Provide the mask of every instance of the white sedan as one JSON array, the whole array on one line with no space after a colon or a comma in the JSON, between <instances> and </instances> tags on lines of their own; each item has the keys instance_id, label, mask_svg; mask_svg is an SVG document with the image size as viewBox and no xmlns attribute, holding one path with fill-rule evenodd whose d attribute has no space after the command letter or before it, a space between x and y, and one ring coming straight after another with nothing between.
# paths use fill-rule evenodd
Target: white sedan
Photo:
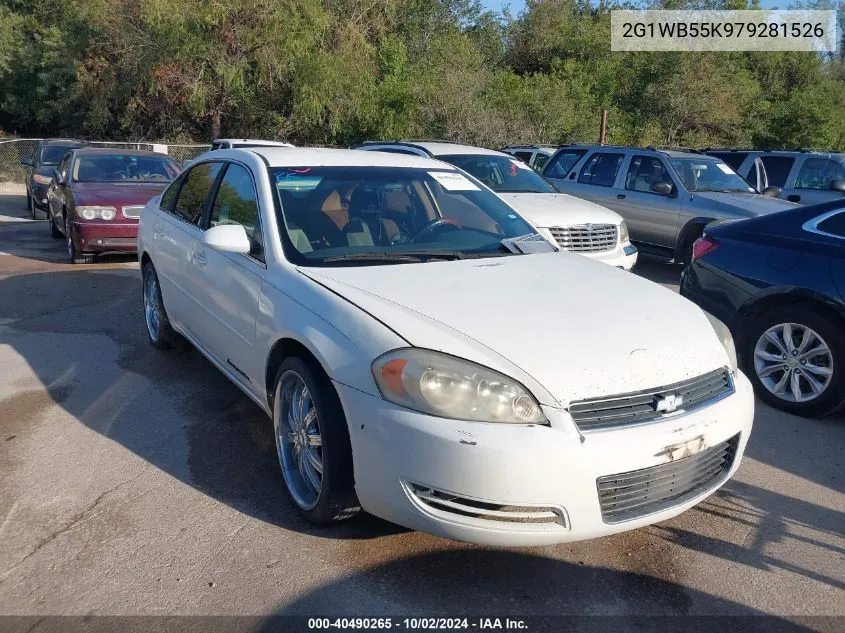
<instances>
[{"instance_id":1,"label":"white sedan","mask_svg":"<svg viewBox=\"0 0 845 633\"><path fill-rule=\"evenodd\" d=\"M347 150L262 148L214 152L187 170L142 212L139 245L147 332L153 345L166 349L186 337L273 419L280 464L291 499L307 519L322 524L353 516L360 508L398 524L455 539L494 545L535 545L590 538L643 526L676 515L716 491L737 469L751 430L754 403L748 380L737 370L733 343L725 327L693 304L658 285L577 255L556 252L510 207L479 182L450 165L426 158Z\"/></svg>"}]
</instances>

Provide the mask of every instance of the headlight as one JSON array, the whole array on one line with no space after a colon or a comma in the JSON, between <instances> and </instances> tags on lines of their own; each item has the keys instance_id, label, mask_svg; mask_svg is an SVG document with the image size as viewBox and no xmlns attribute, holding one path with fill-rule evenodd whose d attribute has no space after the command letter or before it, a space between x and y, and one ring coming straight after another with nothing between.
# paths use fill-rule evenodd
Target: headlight
<instances>
[{"instance_id":1,"label":"headlight","mask_svg":"<svg viewBox=\"0 0 845 633\"><path fill-rule=\"evenodd\" d=\"M100 206L80 206L76 208L77 214L86 220L91 220L100 219L108 221L113 219L116 215L116 210L114 207Z\"/></svg>"},{"instance_id":2,"label":"headlight","mask_svg":"<svg viewBox=\"0 0 845 633\"><path fill-rule=\"evenodd\" d=\"M49 185L52 181L52 177L39 174L34 174L33 177L34 182L45 185Z\"/></svg>"},{"instance_id":3,"label":"headlight","mask_svg":"<svg viewBox=\"0 0 845 633\"><path fill-rule=\"evenodd\" d=\"M623 219L619 227L619 238L620 244L625 244L630 242L629 231L626 223Z\"/></svg>"},{"instance_id":4,"label":"headlight","mask_svg":"<svg viewBox=\"0 0 845 633\"><path fill-rule=\"evenodd\" d=\"M430 350L406 348L386 353L372 363L372 372L383 397L387 400L408 408L439 417L486 422L496 422L526 424L545 424L545 418L537 401L521 384L495 371L468 361Z\"/></svg>"},{"instance_id":5,"label":"headlight","mask_svg":"<svg viewBox=\"0 0 845 633\"><path fill-rule=\"evenodd\" d=\"M734 341L731 332L725 324L708 312L703 311L710 322L725 350L728 356L731 370L736 372L738 365Z\"/></svg>"}]
</instances>

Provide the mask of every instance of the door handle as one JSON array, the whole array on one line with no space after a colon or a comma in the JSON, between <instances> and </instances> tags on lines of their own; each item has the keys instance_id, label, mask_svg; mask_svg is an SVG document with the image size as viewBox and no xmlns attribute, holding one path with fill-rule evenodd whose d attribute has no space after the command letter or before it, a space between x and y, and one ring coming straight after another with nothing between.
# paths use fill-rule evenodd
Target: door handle
<instances>
[{"instance_id":1,"label":"door handle","mask_svg":"<svg viewBox=\"0 0 845 633\"><path fill-rule=\"evenodd\" d=\"M800 195L795 194L791 194L787 196L787 200L793 202L799 202L801 198Z\"/></svg>"},{"instance_id":2,"label":"door handle","mask_svg":"<svg viewBox=\"0 0 845 633\"><path fill-rule=\"evenodd\" d=\"M617 193L616 198L621 200L626 198L626 194L618 194Z\"/></svg>"},{"instance_id":3,"label":"door handle","mask_svg":"<svg viewBox=\"0 0 845 633\"><path fill-rule=\"evenodd\" d=\"M205 266L207 263L207 259L203 252L198 252L193 255L192 259L197 265L201 266Z\"/></svg>"}]
</instances>

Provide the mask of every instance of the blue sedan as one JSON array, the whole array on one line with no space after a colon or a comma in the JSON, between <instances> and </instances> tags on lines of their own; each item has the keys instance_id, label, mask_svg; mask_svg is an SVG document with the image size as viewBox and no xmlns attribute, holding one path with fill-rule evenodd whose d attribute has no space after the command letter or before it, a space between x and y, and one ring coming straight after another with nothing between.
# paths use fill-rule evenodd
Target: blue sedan
<instances>
[{"instance_id":1,"label":"blue sedan","mask_svg":"<svg viewBox=\"0 0 845 633\"><path fill-rule=\"evenodd\" d=\"M694 246L692 262L683 272L680 293L721 320L731 329L745 370L761 399L772 406L800 415L818 418L840 409L845 403L845 201L840 200L780 212L751 219L710 224Z\"/></svg>"}]
</instances>

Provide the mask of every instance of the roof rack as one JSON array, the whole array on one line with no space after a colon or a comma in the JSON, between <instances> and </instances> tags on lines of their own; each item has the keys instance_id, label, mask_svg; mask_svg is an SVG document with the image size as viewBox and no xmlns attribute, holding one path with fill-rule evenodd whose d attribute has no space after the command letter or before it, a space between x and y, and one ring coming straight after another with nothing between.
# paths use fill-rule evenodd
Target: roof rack
<instances>
[{"instance_id":1,"label":"roof rack","mask_svg":"<svg viewBox=\"0 0 845 633\"><path fill-rule=\"evenodd\" d=\"M650 145L644 148L644 149L652 151L676 151L697 154L703 154L703 152L697 149L689 147L675 146L666 146Z\"/></svg>"},{"instance_id":2,"label":"roof rack","mask_svg":"<svg viewBox=\"0 0 845 633\"><path fill-rule=\"evenodd\" d=\"M707 147L699 151L702 153L706 153L712 151L722 151L737 152L741 151L745 152L754 151L760 151L747 148L723 147Z\"/></svg>"}]
</instances>

